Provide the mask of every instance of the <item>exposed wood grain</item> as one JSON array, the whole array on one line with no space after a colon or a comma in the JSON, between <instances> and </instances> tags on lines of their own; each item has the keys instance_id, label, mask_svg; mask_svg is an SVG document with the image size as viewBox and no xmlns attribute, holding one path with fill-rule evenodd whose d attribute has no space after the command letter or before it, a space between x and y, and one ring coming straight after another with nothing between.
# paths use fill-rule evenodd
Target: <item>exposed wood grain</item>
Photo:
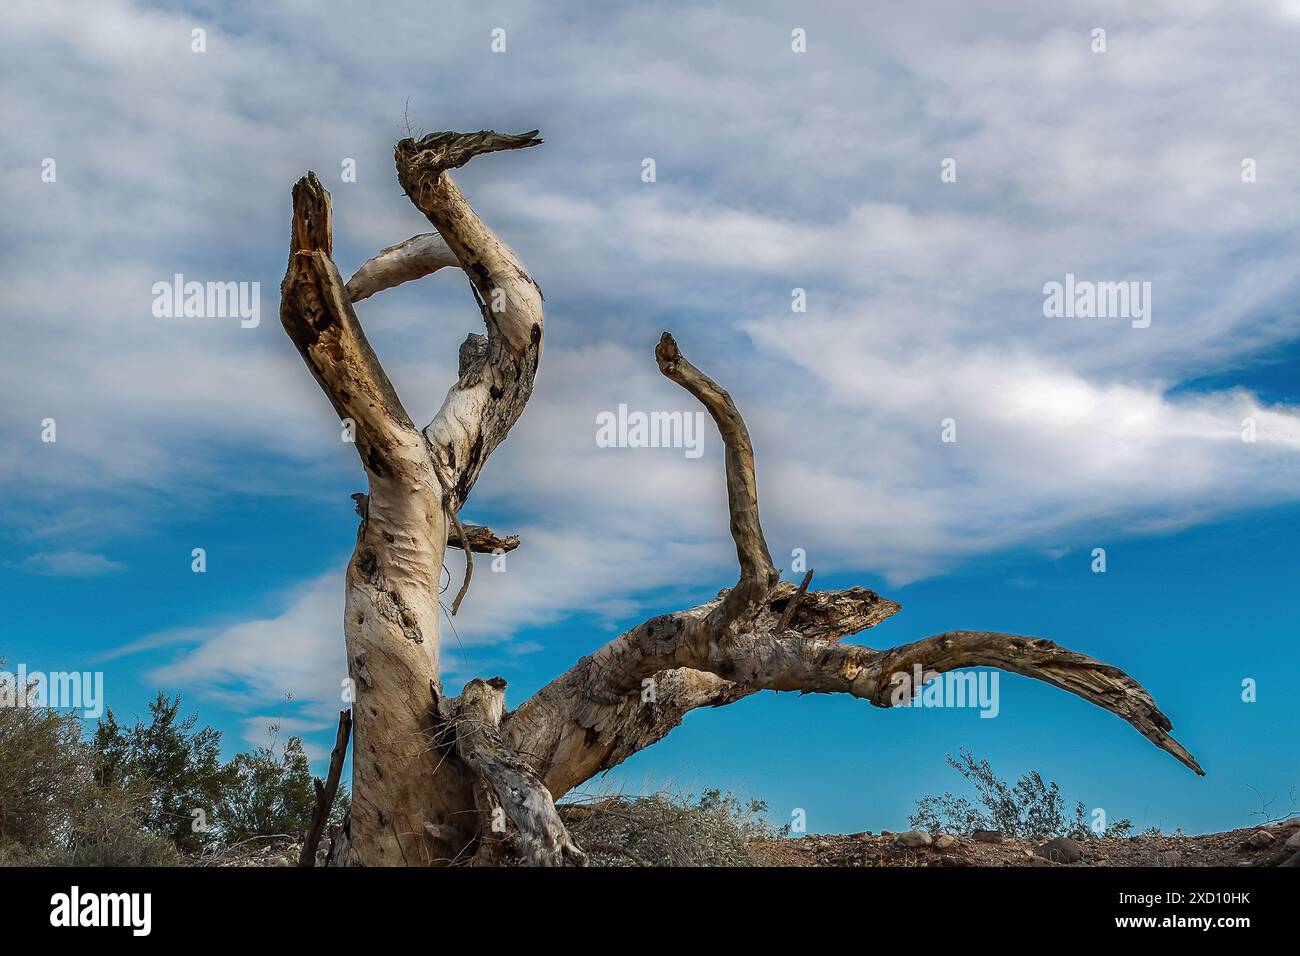
<instances>
[{"instance_id":1,"label":"exposed wood grain","mask_svg":"<svg viewBox=\"0 0 1300 956\"><path fill-rule=\"evenodd\" d=\"M586 856L574 843L557 811L551 794L533 767L501 737L500 723L505 711L505 681L498 677L489 680L473 679L466 685L454 708L455 748L462 761L473 771L491 796L491 801L514 830L525 861L531 865L549 866L586 865ZM490 830L495 812L489 812L485 829Z\"/></svg>"}]
</instances>

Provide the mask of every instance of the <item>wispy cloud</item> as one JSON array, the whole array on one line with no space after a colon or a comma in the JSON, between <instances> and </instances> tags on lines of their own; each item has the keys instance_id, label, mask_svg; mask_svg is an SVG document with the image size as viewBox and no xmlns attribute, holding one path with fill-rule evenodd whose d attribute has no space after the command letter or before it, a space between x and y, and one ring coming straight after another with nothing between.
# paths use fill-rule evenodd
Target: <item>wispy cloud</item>
<instances>
[{"instance_id":1,"label":"wispy cloud","mask_svg":"<svg viewBox=\"0 0 1300 956\"><path fill-rule=\"evenodd\" d=\"M95 577L126 569L125 564L108 558L101 554L69 550L63 551L38 553L19 563L17 567L27 572L51 576L70 577Z\"/></svg>"},{"instance_id":2,"label":"wispy cloud","mask_svg":"<svg viewBox=\"0 0 1300 956\"><path fill-rule=\"evenodd\" d=\"M287 595L283 613L213 630L191 650L181 652L173 661L153 668L145 676L158 686L191 688L238 711L285 702L289 697L307 707L318 717L325 717L342 702L346 675L342 637L343 595L341 571L322 575Z\"/></svg>"}]
</instances>

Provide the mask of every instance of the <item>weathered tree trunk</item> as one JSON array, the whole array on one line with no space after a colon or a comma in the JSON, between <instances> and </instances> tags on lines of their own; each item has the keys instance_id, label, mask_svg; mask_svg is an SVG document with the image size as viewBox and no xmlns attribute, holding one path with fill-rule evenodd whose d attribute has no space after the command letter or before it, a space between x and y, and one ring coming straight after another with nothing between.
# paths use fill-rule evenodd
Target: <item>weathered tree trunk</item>
<instances>
[{"instance_id":1,"label":"weathered tree trunk","mask_svg":"<svg viewBox=\"0 0 1300 956\"><path fill-rule=\"evenodd\" d=\"M666 332L655 351L661 372L695 396L712 415L724 443L730 524L741 572L739 582L710 603L642 623L581 661L510 714L501 679L471 681L458 698L446 696L440 680L440 575L447 546L466 550L467 575L450 611L454 614L469 585L473 553L514 549L519 538L460 523L458 515L489 455L505 439L530 397L543 339L542 294L517 257L472 210L447 172L484 153L540 144L534 132L521 135L438 133L396 144L397 173L406 194L437 230L383 250L344 284L333 262L330 196L311 172L294 186L291 255L282 288L281 322L343 421L350 422L370 489L356 497L361 522L347 574L344 631L353 695L352 805L345 835L331 850L331 863L371 865L495 864L517 860L542 866L585 862L555 809L554 799L668 734L692 708L725 705L761 690L846 693L888 708L919 665L927 676L962 667L993 666L1046 681L1112 711L1198 773L1199 765L1169 734L1170 724L1141 686L1117 669L1043 640L983 632L952 632L883 651L837 643L899 611L899 606L866 589L815 592L780 581L761 529L752 445L744 422L727 392L688 362ZM461 346L458 376L434 420L421 430L410 419L364 335L352 303L446 267L463 269L485 323L487 335L471 334Z\"/></svg>"}]
</instances>

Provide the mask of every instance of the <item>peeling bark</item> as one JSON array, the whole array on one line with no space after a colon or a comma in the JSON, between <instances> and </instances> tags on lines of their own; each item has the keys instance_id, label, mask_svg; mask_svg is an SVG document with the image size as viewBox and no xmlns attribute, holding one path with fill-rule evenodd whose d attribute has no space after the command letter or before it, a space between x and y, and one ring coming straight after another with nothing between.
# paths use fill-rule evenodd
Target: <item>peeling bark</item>
<instances>
[{"instance_id":1,"label":"peeling bark","mask_svg":"<svg viewBox=\"0 0 1300 956\"><path fill-rule=\"evenodd\" d=\"M422 431L414 426L371 349L351 304L354 298L423 274L408 261L433 243L407 243L383 252L355 276L352 291L345 287L332 260L332 212L329 194L311 172L295 186L290 262L282 287L281 322L341 418L355 422L356 446L370 483L356 547L347 572L344 631L354 696L353 802L349 824L350 847L357 862L366 865L417 865L454 860L475 834L474 780L457 765L441 762L432 741L435 730L426 688L439 682L440 628L439 579L450 527L488 453L501 442L527 402L541 342L541 296L510 250L479 220L439 162L449 156L459 165L477 152L502 148L475 135L450 134L435 152L399 143L399 177L415 185L444 242L456 252L458 263L491 290L497 276L507 292L497 311L483 311L488 336L471 335L462 352L460 377L433 423ZM450 475L451 487L444 493L441 475Z\"/></svg>"},{"instance_id":2,"label":"peeling bark","mask_svg":"<svg viewBox=\"0 0 1300 956\"><path fill-rule=\"evenodd\" d=\"M487 812L486 825L480 835L480 847L495 861L501 857L492 846L491 832L507 833L507 824L514 829L523 858L528 864L546 866L585 865L586 856L574 843L557 811L551 794L533 767L501 735L500 724L505 711L505 680L495 678L488 680L475 679L469 682L456 703L453 719L456 752L464 763L475 775L489 799L479 807Z\"/></svg>"},{"instance_id":3,"label":"peeling bark","mask_svg":"<svg viewBox=\"0 0 1300 956\"><path fill-rule=\"evenodd\" d=\"M686 713L697 708L723 706L757 693L758 689L694 667L667 667L652 647L658 641L666 653L676 653L674 636L687 629L688 622L705 620L723 602L721 597L711 603L641 624L586 658L535 694L508 717L503 730L508 741L531 760L556 798L659 740L681 723ZM798 606L790 626L807 638L831 642L874 626L898 611L900 606L866 589L856 588L843 591L812 593ZM777 620L797 592L795 586L780 582L771 592L762 620Z\"/></svg>"}]
</instances>

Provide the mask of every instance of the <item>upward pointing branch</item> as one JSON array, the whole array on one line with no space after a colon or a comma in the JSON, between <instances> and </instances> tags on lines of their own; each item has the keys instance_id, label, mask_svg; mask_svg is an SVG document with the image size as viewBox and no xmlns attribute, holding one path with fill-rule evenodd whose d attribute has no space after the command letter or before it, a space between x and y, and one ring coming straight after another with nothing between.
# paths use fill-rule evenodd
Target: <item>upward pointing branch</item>
<instances>
[{"instance_id":1,"label":"upward pointing branch","mask_svg":"<svg viewBox=\"0 0 1300 956\"><path fill-rule=\"evenodd\" d=\"M725 464L731 533L735 543L741 574L737 586L730 592L716 611L715 623L726 624L734 621L759 605L779 579L760 525L753 448L746 425L728 392L690 363L681 353L673 336L665 331L656 349L656 359L661 372L700 400L716 423L725 447Z\"/></svg>"},{"instance_id":2,"label":"upward pointing branch","mask_svg":"<svg viewBox=\"0 0 1300 956\"><path fill-rule=\"evenodd\" d=\"M486 131L474 133L443 132L430 134L419 140L403 139L395 148L399 180L414 204L425 214L457 258L484 303L493 303L494 293L507 292L512 281L522 278L537 288L513 252L473 212L447 171L464 165L477 155L498 151L530 147L542 143L535 130L525 134L509 135ZM493 308L485 312L490 334L496 324L516 351L521 351L527 346L530 329L517 327L506 308ZM498 323L499 316L508 320Z\"/></svg>"},{"instance_id":3,"label":"upward pointing branch","mask_svg":"<svg viewBox=\"0 0 1300 956\"><path fill-rule=\"evenodd\" d=\"M400 141L394 150L399 180L411 201L437 229L440 238L469 279L479 303L488 335L470 335L461 348L458 378L425 433L449 484L448 507L456 511L464 503L487 457L503 441L529 399L541 351L543 323L542 294L514 251L476 214L448 173L479 154L530 147L541 142L533 132L513 136L484 131L475 133L442 132ZM426 271L444 255L439 247L425 243L422 251L412 247L392 251L399 265L403 258L414 257L413 272ZM368 275L358 282L358 291L380 277Z\"/></svg>"},{"instance_id":4,"label":"upward pointing branch","mask_svg":"<svg viewBox=\"0 0 1300 956\"><path fill-rule=\"evenodd\" d=\"M281 322L341 419L350 419L356 424L356 447L369 474L382 478L408 471L424 458L421 438L373 351L354 312L342 280L332 260L332 215L330 194L311 171L293 187L293 219L290 258L281 289Z\"/></svg>"}]
</instances>

